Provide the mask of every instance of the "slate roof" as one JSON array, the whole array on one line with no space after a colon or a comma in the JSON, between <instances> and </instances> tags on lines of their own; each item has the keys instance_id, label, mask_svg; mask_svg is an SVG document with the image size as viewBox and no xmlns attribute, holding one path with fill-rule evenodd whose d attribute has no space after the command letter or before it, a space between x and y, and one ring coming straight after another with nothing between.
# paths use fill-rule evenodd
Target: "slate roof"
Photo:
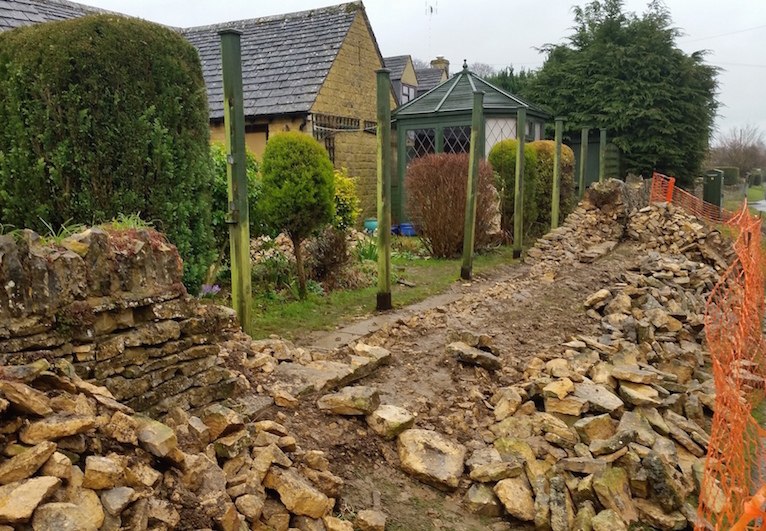
<instances>
[{"instance_id":1,"label":"slate roof","mask_svg":"<svg viewBox=\"0 0 766 531\"><path fill-rule=\"evenodd\" d=\"M400 80L402 77L407 64L410 59L410 55L402 55L398 56L387 57L383 59L385 68L391 70L390 79L393 80Z\"/></svg>"},{"instance_id":2,"label":"slate roof","mask_svg":"<svg viewBox=\"0 0 766 531\"><path fill-rule=\"evenodd\" d=\"M320 9L182 30L183 34L199 51L208 92L211 119L222 119L224 115L219 31L226 29L241 30L242 64L246 116L304 113L310 110L359 10L364 10L360 1Z\"/></svg>"},{"instance_id":3,"label":"slate roof","mask_svg":"<svg viewBox=\"0 0 766 531\"><path fill-rule=\"evenodd\" d=\"M0 31L12 29L44 22L49 22L76 18L87 14L102 13L106 11L63 0L16 0L10 1L0 0Z\"/></svg>"},{"instance_id":4,"label":"slate roof","mask_svg":"<svg viewBox=\"0 0 766 531\"><path fill-rule=\"evenodd\" d=\"M423 93L437 86L441 81L442 75L443 73L441 69L435 68L427 68L423 69L416 69L415 72L418 82L418 92Z\"/></svg>"},{"instance_id":5,"label":"slate roof","mask_svg":"<svg viewBox=\"0 0 766 531\"><path fill-rule=\"evenodd\" d=\"M428 92L405 104L393 111L394 118L398 120L427 116L471 113L473 105L473 92L477 90L485 92L483 108L485 113L492 114L515 114L516 110L523 107L527 109L528 114L545 119L549 119L551 115L539 107L501 89L474 74L464 65L462 71L451 77Z\"/></svg>"},{"instance_id":6,"label":"slate roof","mask_svg":"<svg viewBox=\"0 0 766 531\"><path fill-rule=\"evenodd\" d=\"M219 30L234 29L241 31L242 65L246 116L261 116L306 113L310 110L321 88L358 12L362 14L379 56L380 52L362 4L360 0L325 8L186 29L170 28L181 33L199 52L208 93L211 120L222 120L224 116ZM0 0L0 31L33 24L75 18L89 14L110 12L63 0Z\"/></svg>"}]
</instances>

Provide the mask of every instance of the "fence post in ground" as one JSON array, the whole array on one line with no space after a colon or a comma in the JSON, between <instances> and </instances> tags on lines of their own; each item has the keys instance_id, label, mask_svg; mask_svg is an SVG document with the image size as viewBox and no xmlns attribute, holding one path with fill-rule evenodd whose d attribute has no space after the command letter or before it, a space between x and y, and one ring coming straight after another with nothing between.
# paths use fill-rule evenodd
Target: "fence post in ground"
<instances>
[{"instance_id":1,"label":"fence post in ground","mask_svg":"<svg viewBox=\"0 0 766 531\"><path fill-rule=\"evenodd\" d=\"M390 96L391 92L390 77L390 69L376 69L377 79L377 201L378 233L377 237L378 257L378 287L376 307L378 311L384 311L392 308L391 282L391 144L390 140L391 130L391 119Z\"/></svg>"},{"instance_id":2,"label":"fence post in ground","mask_svg":"<svg viewBox=\"0 0 766 531\"><path fill-rule=\"evenodd\" d=\"M589 128L587 127L583 127L581 133L581 146L580 161L579 184L579 199L583 198L585 190L587 163L588 148Z\"/></svg>"},{"instance_id":3,"label":"fence post in ground","mask_svg":"<svg viewBox=\"0 0 766 531\"><path fill-rule=\"evenodd\" d=\"M599 158L599 182L604 182L606 177L606 158L607 136L607 132L606 128L600 128L600 135Z\"/></svg>"},{"instance_id":4,"label":"fence post in ground","mask_svg":"<svg viewBox=\"0 0 766 531\"><path fill-rule=\"evenodd\" d=\"M461 279L470 281L472 274L472 262L474 250L476 210L479 178L479 164L481 156L481 148L480 134L482 130L483 114L483 104L484 92L474 90L470 146L469 167L467 183L463 251L463 259L461 271Z\"/></svg>"},{"instance_id":5,"label":"fence post in ground","mask_svg":"<svg viewBox=\"0 0 766 531\"><path fill-rule=\"evenodd\" d=\"M252 294L248 197L248 185L246 171L245 123L244 116L240 32L229 29L219 32L221 42L225 130L227 154L227 180L229 205L226 220L229 225L231 264L232 302L240 323L245 333L252 334Z\"/></svg>"},{"instance_id":6,"label":"fence post in ground","mask_svg":"<svg viewBox=\"0 0 766 531\"><path fill-rule=\"evenodd\" d=\"M563 133L563 118L555 118L555 143L552 194L551 230L558 228L559 222L560 190L561 162L562 139Z\"/></svg>"},{"instance_id":7,"label":"fence post in ground","mask_svg":"<svg viewBox=\"0 0 766 531\"><path fill-rule=\"evenodd\" d=\"M514 229L513 252L513 258L520 258L522 254L523 244L523 188L525 153L526 117L526 108L519 108L517 111L517 148L515 182L514 213Z\"/></svg>"}]
</instances>

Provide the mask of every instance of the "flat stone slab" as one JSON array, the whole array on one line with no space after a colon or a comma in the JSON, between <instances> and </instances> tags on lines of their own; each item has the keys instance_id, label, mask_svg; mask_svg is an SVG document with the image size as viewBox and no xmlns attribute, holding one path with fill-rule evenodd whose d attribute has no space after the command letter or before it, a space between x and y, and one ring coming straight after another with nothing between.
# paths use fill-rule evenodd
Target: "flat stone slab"
<instances>
[{"instance_id":1,"label":"flat stone slab","mask_svg":"<svg viewBox=\"0 0 766 531\"><path fill-rule=\"evenodd\" d=\"M347 387L336 393L323 396L317 402L317 406L320 410L342 415L355 416L370 415L377 409L380 404L380 398L377 390L371 387L365 386L357 386L353 387Z\"/></svg>"},{"instance_id":2,"label":"flat stone slab","mask_svg":"<svg viewBox=\"0 0 766 531\"><path fill-rule=\"evenodd\" d=\"M450 344L446 347L447 353L455 356L458 361L467 364L480 366L490 371L494 371L500 369L502 365L501 359L489 352L476 348L472 347L465 343L461 342L455 342Z\"/></svg>"},{"instance_id":3,"label":"flat stone slab","mask_svg":"<svg viewBox=\"0 0 766 531\"><path fill-rule=\"evenodd\" d=\"M463 472L467 449L463 445L448 439L443 435L437 432L429 430L411 429L401 434L398 439L398 453L402 464L402 468L405 472L438 489L447 491L456 489Z\"/></svg>"}]
</instances>

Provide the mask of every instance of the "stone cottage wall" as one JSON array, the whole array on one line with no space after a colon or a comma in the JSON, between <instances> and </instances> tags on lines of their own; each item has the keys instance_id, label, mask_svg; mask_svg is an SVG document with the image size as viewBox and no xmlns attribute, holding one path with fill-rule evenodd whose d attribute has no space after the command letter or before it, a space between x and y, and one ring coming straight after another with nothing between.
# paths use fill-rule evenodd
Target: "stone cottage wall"
<instances>
[{"instance_id":1,"label":"stone cottage wall","mask_svg":"<svg viewBox=\"0 0 766 531\"><path fill-rule=\"evenodd\" d=\"M106 386L117 399L136 410L152 415L159 415L177 405L190 410L230 395L234 387L234 375L221 365L217 341L225 339L238 328L233 310L203 304L188 296L181 282L182 262L175 247L167 243L162 235L152 230L107 231L94 228L68 238L58 244L48 244L32 231L0 237L0 365L24 364L43 358L53 363L61 359L71 362L79 376Z\"/></svg>"}]
</instances>

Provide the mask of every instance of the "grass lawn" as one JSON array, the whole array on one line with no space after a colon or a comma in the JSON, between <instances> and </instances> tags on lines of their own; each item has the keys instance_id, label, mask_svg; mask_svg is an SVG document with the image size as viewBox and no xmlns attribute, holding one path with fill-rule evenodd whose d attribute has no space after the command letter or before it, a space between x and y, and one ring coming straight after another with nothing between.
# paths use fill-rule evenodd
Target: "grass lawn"
<instances>
[{"instance_id":1,"label":"grass lawn","mask_svg":"<svg viewBox=\"0 0 766 531\"><path fill-rule=\"evenodd\" d=\"M754 187L756 186L750 186L747 191L747 198L748 204L759 201L764 200L764 187L762 186ZM730 211L738 211L742 204L742 200L725 200L723 206L723 208ZM750 212L758 216L758 211L752 208L749 208Z\"/></svg>"},{"instance_id":2,"label":"grass lawn","mask_svg":"<svg viewBox=\"0 0 766 531\"><path fill-rule=\"evenodd\" d=\"M335 329L338 325L372 313L375 309L377 287L349 291L338 291L323 295L309 294L308 299L302 302L269 299L254 292L254 338L262 338L275 334L290 339L311 331ZM408 287L396 284L392 288L392 297L395 308L406 306L442 292L452 283L459 279L461 260L413 259L394 258L391 265L398 277L412 283L416 287ZM474 260L474 273L479 273L513 261L511 247L502 247L477 256Z\"/></svg>"}]
</instances>

